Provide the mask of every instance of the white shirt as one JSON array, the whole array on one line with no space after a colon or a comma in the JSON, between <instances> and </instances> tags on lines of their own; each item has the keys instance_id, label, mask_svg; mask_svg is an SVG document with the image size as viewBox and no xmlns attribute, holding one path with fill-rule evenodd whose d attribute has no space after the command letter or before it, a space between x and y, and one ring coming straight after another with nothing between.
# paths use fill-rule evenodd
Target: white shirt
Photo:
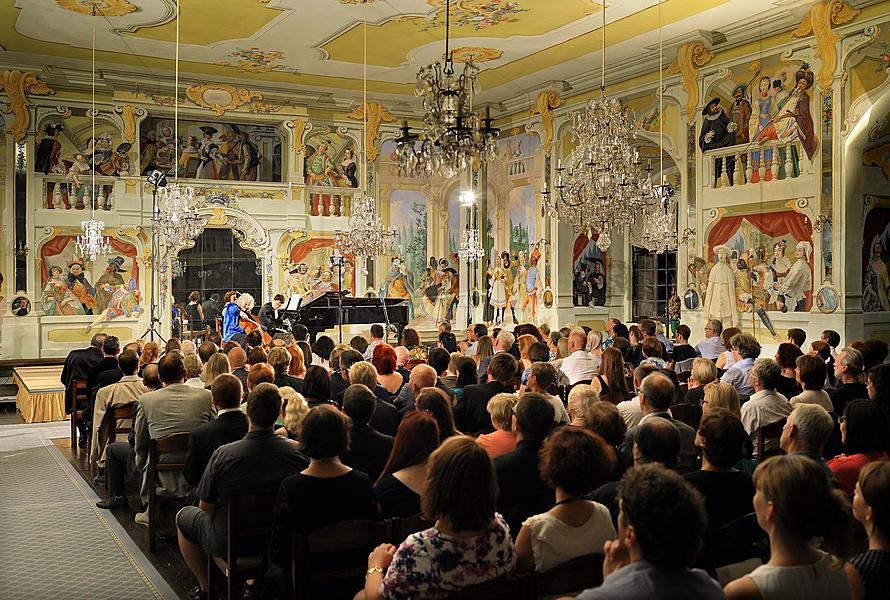
<instances>
[{"instance_id":1,"label":"white shirt","mask_svg":"<svg viewBox=\"0 0 890 600\"><path fill-rule=\"evenodd\" d=\"M544 394L553 407L555 412L554 417L554 423L560 425L569 424L571 421L564 405L559 397L546 394Z\"/></svg>"},{"instance_id":2,"label":"white shirt","mask_svg":"<svg viewBox=\"0 0 890 600\"><path fill-rule=\"evenodd\" d=\"M229 408L219 409L217 413L217 417L218 417L229 412L232 412L241 411L241 407L235 407L233 408Z\"/></svg>"},{"instance_id":3,"label":"white shirt","mask_svg":"<svg viewBox=\"0 0 890 600\"><path fill-rule=\"evenodd\" d=\"M383 339L375 339L371 340L366 350L363 355L364 360L368 361L371 360L374 349L379 344L383 343Z\"/></svg>"},{"instance_id":4,"label":"white shirt","mask_svg":"<svg viewBox=\"0 0 890 600\"><path fill-rule=\"evenodd\" d=\"M712 336L698 343L696 348L701 356L715 361L725 349L719 336Z\"/></svg>"},{"instance_id":5,"label":"white shirt","mask_svg":"<svg viewBox=\"0 0 890 600\"><path fill-rule=\"evenodd\" d=\"M478 342L474 342L468 345L464 352L464 356L472 357L476 355L478 346Z\"/></svg>"},{"instance_id":6,"label":"white shirt","mask_svg":"<svg viewBox=\"0 0 890 600\"><path fill-rule=\"evenodd\" d=\"M580 381L591 380L598 374L598 367L592 355L584 350L577 350L563 360L560 366L560 370L569 379L569 384L574 385Z\"/></svg>"},{"instance_id":7,"label":"white shirt","mask_svg":"<svg viewBox=\"0 0 890 600\"><path fill-rule=\"evenodd\" d=\"M759 429L764 426L779 421L788 417L792 410L792 406L784 396L772 390L762 390L751 395L749 400L741 405L741 420L745 429L749 433L756 452L759 444ZM778 447L778 440L769 440L763 449L772 450Z\"/></svg>"},{"instance_id":8,"label":"white shirt","mask_svg":"<svg viewBox=\"0 0 890 600\"><path fill-rule=\"evenodd\" d=\"M187 385L197 389L204 389L206 384L204 382L200 377L194 377L184 381L185 385Z\"/></svg>"},{"instance_id":9,"label":"white shirt","mask_svg":"<svg viewBox=\"0 0 890 600\"><path fill-rule=\"evenodd\" d=\"M619 413L622 417L628 429L639 424L643 418L643 414L641 409L639 397L637 396L629 400L618 403L616 407L617 407Z\"/></svg>"},{"instance_id":10,"label":"white shirt","mask_svg":"<svg viewBox=\"0 0 890 600\"><path fill-rule=\"evenodd\" d=\"M548 513L534 515L525 520L522 526L528 528L532 550L535 562L535 571L545 572L576 557L594 553L601 553L605 542L617 537L608 508L599 503L589 502L594 505L594 510L587 521L580 526L572 527L560 521Z\"/></svg>"},{"instance_id":11,"label":"white shirt","mask_svg":"<svg viewBox=\"0 0 890 600\"><path fill-rule=\"evenodd\" d=\"M807 403L820 405L830 413L835 412L829 394L824 390L804 390L799 394L791 398L789 401L793 409L799 404Z\"/></svg>"}]
</instances>

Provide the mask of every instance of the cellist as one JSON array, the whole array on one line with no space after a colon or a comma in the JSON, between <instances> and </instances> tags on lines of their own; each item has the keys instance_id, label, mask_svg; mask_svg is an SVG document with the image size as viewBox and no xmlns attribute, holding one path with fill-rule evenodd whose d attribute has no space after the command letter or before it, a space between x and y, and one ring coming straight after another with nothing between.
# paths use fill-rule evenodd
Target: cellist
<instances>
[{"instance_id":1,"label":"cellist","mask_svg":"<svg viewBox=\"0 0 890 600\"><path fill-rule=\"evenodd\" d=\"M242 345L246 333L240 324L241 309L238 303L242 296L251 296L247 294L239 296L237 291L229 291L223 296L226 303L222 311L223 341L235 341ZM252 302L252 297L249 298Z\"/></svg>"}]
</instances>

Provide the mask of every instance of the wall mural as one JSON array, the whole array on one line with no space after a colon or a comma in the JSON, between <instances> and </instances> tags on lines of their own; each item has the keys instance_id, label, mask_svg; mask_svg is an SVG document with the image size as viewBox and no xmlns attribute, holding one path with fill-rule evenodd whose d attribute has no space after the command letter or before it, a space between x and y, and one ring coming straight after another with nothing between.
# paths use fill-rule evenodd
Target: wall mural
<instances>
[{"instance_id":1,"label":"wall mural","mask_svg":"<svg viewBox=\"0 0 890 600\"><path fill-rule=\"evenodd\" d=\"M58 235L43 244L40 249L40 262L43 315L50 316L94 315L96 319L87 327L87 331L101 323L122 316L133 317L142 312L139 284L139 267L136 248L128 243L109 237L113 252L92 262L81 257L75 250L75 236Z\"/></svg>"},{"instance_id":2,"label":"wall mural","mask_svg":"<svg viewBox=\"0 0 890 600\"><path fill-rule=\"evenodd\" d=\"M333 250L334 238L315 237L294 244L288 254L290 260L296 267L286 274L283 293L287 297L298 293L307 302L329 291L339 291L341 280L344 290L353 295L356 289L355 264L353 258L348 256L342 272L342 280L338 267L331 267L330 260Z\"/></svg>"},{"instance_id":3,"label":"wall mural","mask_svg":"<svg viewBox=\"0 0 890 600\"><path fill-rule=\"evenodd\" d=\"M359 184L356 157L356 147L353 139L331 131L328 127L322 127L319 131L312 134L305 142L304 166L305 180L306 185L315 186L346 187L357 188Z\"/></svg>"},{"instance_id":4,"label":"wall mural","mask_svg":"<svg viewBox=\"0 0 890 600\"><path fill-rule=\"evenodd\" d=\"M413 319L419 308L421 291L417 286L421 280L427 266L428 251L427 224L427 211L428 197L420 190L398 189L392 191L388 198L389 220L389 228L395 232L393 247L394 252L387 267L381 291L387 297L403 298L409 300L409 319Z\"/></svg>"},{"instance_id":5,"label":"wall mural","mask_svg":"<svg viewBox=\"0 0 890 600\"><path fill-rule=\"evenodd\" d=\"M595 243L599 236L595 234L590 238L585 234L579 234L575 240L573 247L573 306L605 306L607 296L606 256Z\"/></svg>"},{"instance_id":6,"label":"wall mural","mask_svg":"<svg viewBox=\"0 0 890 600\"><path fill-rule=\"evenodd\" d=\"M140 157L140 173L145 175L154 170L160 170L172 175L178 173L179 177L229 181L254 181L277 182L282 181L281 164L281 139L274 127L209 121L192 121L180 120L178 130L178 147L174 135L174 120L166 118L148 118L141 124Z\"/></svg>"},{"instance_id":7,"label":"wall mural","mask_svg":"<svg viewBox=\"0 0 890 600\"><path fill-rule=\"evenodd\" d=\"M813 253L812 227L807 216L792 210L725 216L712 227L708 238L709 254L707 279L697 278L705 287L703 302L708 318L719 318L725 326L740 326L757 317L773 336L778 335L766 312L808 312L812 306L813 278ZM694 276L705 266L695 265Z\"/></svg>"},{"instance_id":8,"label":"wall mural","mask_svg":"<svg viewBox=\"0 0 890 600\"><path fill-rule=\"evenodd\" d=\"M890 310L890 275L888 275L888 262L890 262L890 202L884 200L881 206L874 207L865 215L862 256L863 280L863 312L880 312Z\"/></svg>"}]
</instances>

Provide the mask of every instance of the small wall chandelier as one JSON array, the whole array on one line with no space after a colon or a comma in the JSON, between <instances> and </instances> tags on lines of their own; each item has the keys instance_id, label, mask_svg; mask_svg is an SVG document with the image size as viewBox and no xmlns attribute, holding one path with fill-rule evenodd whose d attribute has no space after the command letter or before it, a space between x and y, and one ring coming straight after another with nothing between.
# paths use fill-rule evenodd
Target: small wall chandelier
<instances>
[{"instance_id":1,"label":"small wall chandelier","mask_svg":"<svg viewBox=\"0 0 890 600\"><path fill-rule=\"evenodd\" d=\"M172 278L178 278L186 274L186 263L178 258L171 259L170 273Z\"/></svg>"},{"instance_id":2,"label":"small wall chandelier","mask_svg":"<svg viewBox=\"0 0 890 600\"><path fill-rule=\"evenodd\" d=\"M457 254L461 260L465 262L478 261L484 257L485 251L479 238L479 230L475 228L468 228L463 231L463 239Z\"/></svg>"},{"instance_id":3,"label":"small wall chandelier","mask_svg":"<svg viewBox=\"0 0 890 600\"><path fill-rule=\"evenodd\" d=\"M107 237L103 236L104 222L95 218L95 211L97 200L96 195L96 165L92 165L91 174L91 186L90 195L91 219L81 221L82 234L75 239L75 249L82 257L87 258L94 262L97 256L112 252L110 241ZM96 140L96 117L97 113L95 105L96 47L96 25L97 7L94 3L92 10L92 70L91 99L92 138Z\"/></svg>"},{"instance_id":4,"label":"small wall chandelier","mask_svg":"<svg viewBox=\"0 0 890 600\"><path fill-rule=\"evenodd\" d=\"M460 75L455 74L453 57L450 48L450 0L446 0L446 14L444 63L439 61L422 68L418 73L415 94L423 97L424 121L422 136L412 134L406 120L402 121L401 136L395 139L399 171L409 176L436 175L449 178L473 165L496 158L498 152L497 141L499 129L495 128L487 107L483 118L472 110L473 95L476 91L479 72L478 66L471 61L466 62Z\"/></svg>"}]
</instances>

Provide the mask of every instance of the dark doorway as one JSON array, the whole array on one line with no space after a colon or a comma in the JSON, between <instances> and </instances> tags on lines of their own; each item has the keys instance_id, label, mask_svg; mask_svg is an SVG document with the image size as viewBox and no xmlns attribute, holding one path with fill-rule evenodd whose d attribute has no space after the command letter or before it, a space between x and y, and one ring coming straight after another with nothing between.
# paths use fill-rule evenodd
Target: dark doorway
<instances>
[{"instance_id":1,"label":"dark doorway","mask_svg":"<svg viewBox=\"0 0 890 600\"><path fill-rule=\"evenodd\" d=\"M663 252L657 254L638 247L632 247L632 268L633 286L632 307L633 319L648 318L660 320L666 323L667 304L671 289L676 287L676 252Z\"/></svg>"},{"instance_id":2,"label":"dark doorway","mask_svg":"<svg viewBox=\"0 0 890 600\"><path fill-rule=\"evenodd\" d=\"M234 290L253 295L261 304L262 288L261 276L257 271L258 260L254 252L241 248L231 229L206 229L195 241L194 247L182 250L178 257L184 268L184 273L172 281L172 289L175 303L188 304L188 295L193 291L199 291L202 300L206 300L214 293L219 294L220 300L227 291Z\"/></svg>"}]
</instances>

